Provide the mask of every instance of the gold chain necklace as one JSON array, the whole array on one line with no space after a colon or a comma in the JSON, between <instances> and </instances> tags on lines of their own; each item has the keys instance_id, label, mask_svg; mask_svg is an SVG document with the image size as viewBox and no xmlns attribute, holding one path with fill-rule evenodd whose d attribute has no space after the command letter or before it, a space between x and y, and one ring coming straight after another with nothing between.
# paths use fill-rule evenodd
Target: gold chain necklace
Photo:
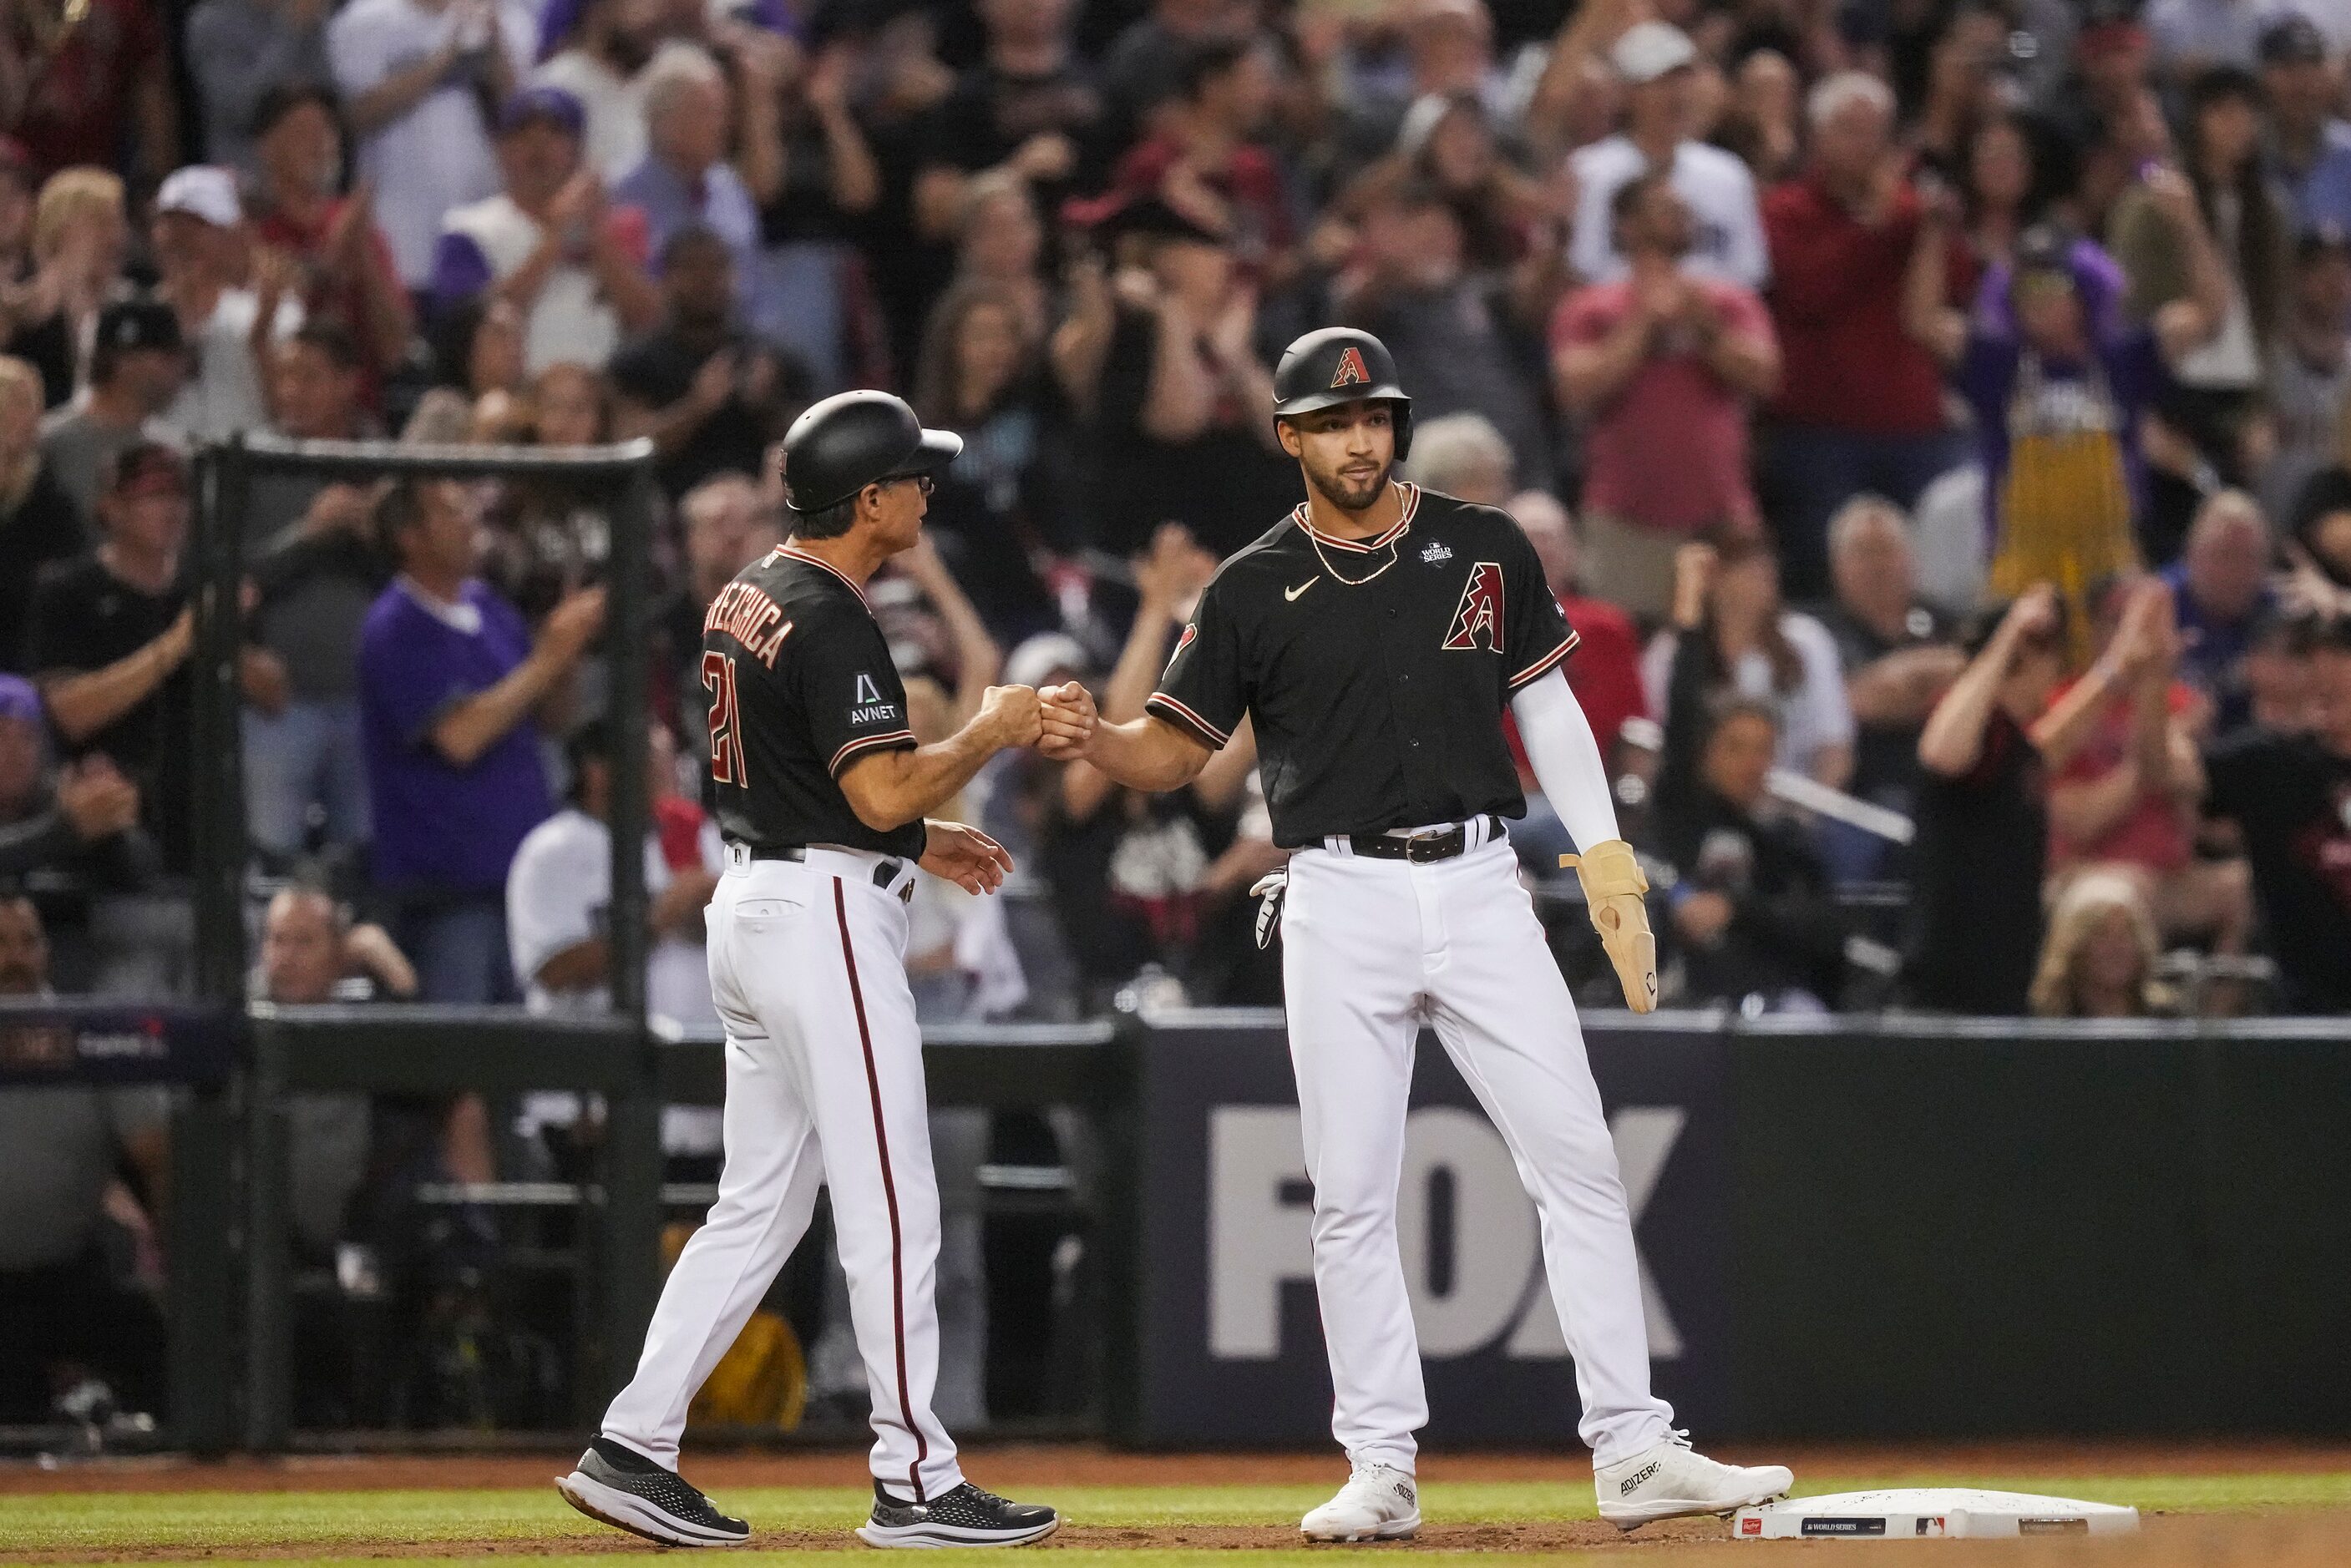
<instances>
[{"instance_id":1,"label":"gold chain necklace","mask_svg":"<svg viewBox=\"0 0 2351 1568\"><path fill-rule=\"evenodd\" d=\"M1338 571L1323 550L1319 534L1307 520L1311 502L1301 508L1301 522L1312 548L1327 572L1343 586L1363 586L1375 579L1392 567L1400 557L1400 547L1405 524L1400 520L1395 537L1387 544L1388 560L1363 578L1350 578Z\"/></svg>"}]
</instances>

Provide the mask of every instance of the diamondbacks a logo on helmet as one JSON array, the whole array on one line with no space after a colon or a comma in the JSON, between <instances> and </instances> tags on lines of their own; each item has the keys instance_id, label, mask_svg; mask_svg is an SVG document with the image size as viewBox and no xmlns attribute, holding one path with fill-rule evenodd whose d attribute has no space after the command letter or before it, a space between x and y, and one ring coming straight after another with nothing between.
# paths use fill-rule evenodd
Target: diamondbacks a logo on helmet
<instances>
[{"instance_id":1,"label":"diamondbacks a logo on helmet","mask_svg":"<svg viewBox=\"0 0 2351 1568\"><path fill-rule=\"evenodd\" d=\"M1337 362L1330 385L1332 389L1351 385L1369 385L1371 380L1359 348L1350 345L1343 349Z\"/></svg>"},{"instance_id":2,"label":"diamondbacks a logo on helmet","mask_svg":"<svg viewBox=\"0 0 2351 1568\"><path fill-rule=\"evenodd\" d=\"M1474 564L1450 630L1442 646L1447 650L1482 649L1498 652L1503 633L1504 584L1502 569L1498 563L1481 561Z\"/></svg>"}]
</instances>

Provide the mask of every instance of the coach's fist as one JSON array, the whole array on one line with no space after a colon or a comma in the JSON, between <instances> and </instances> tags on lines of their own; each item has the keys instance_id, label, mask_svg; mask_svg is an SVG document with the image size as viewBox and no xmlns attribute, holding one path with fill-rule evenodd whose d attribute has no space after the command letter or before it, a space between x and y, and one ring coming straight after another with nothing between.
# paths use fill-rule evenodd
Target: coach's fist
<instances>
[{"instance_id":1,"label":"coach's fist","mask_svg":"<svg viewBox=\"0 0 2351 1568\"><path fill-rule=\"evenodd\" d=\"M998 747L1026 747L1037 744L1040 732L1039 692L1031 687L1012 685L989 687L985 693L977 722L989 727Z\"/></svg>"},{"instance_id":2,"label":"coach's fist","mask_svg":"<svg viewBox=\"0 0 2351 1568\"><path fill-rule=\"evenodd\" d=\"M1048 758L1059 761L1077 760L1086 754L1094 733L1098 714L1093 699L1083 684L1073 681L1043 690L1040 692L1042 736L1038 749Z\"/></svg>"}]
</instances>

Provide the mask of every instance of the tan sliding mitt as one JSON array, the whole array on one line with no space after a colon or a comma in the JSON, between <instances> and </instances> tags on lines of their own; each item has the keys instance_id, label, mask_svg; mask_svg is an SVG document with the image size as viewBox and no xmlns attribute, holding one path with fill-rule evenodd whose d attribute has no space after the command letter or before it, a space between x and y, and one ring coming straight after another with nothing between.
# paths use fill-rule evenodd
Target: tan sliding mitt
<instances>
[{"instance_id":1,"label":"tan sliding mitt","mask_svg":"<svg viewBox=\"0 0 2351 1568\"><path fill-rule=\"evenodd\" d=\"M1583 855L1562 855L1561 867L1573 867L1578 874L1592 919L1623 987L1628 1007L1635 1013L1652 1012L1657 1002L1656 946L1644 900L1649 886L1630 845L1618 838L1594 845Z\"/></svg>"}]
</instances>

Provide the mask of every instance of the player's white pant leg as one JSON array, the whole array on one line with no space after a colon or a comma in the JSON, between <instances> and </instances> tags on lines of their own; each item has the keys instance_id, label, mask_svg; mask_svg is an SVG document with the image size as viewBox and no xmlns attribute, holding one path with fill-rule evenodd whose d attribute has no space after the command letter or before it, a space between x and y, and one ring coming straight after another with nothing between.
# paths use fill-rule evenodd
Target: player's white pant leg
<instances>
[{"instance_id":1,"label":"player's white pant leg","mask_svg":"<svg viewBox=\"0 0 2351 1568\"><path fill-rule=\"evenodd\" d=\"M1396 1206L1405 1116L1416 1041L1419 959L1413 935L1419 927L1409 883L1394 865L1308 850L1292 858L1282 919L1284 992L1307 1167L1314 1189L1313 1270L1334 1387L1332 1433L1354 1461L1414 1466L1416 1432L1427 1419L1423 1376L1396 1231Z\"/></svg>"},{"instance_id":2,"label":"player's white pant leg","mask_svg":"<svg viewBox=\"0 0 2351 1568\"><path fill-rule=\"evenodd\" d=\"M940 1232L939 1205L930 1147L919 1026L904 971L906 906L865 878L826 875L793 863L759 862L751 886L760 894L783 887L801 901L780 925L780 943L747 940L737 949L737 980L758 1014L796 1016L803 1046L798 1054L806 1099L820 1137L857 1341L867 1367L875 1435L872 1470L895 1492L927 1500L962 1482L955 1445L932 1410L940 1345L934 1295Z\"/></svg>"},{"instance_id":3,"label":"player's white pant leg","mask_svg":"<svg viewBox=\"0 0 2351 1568\"><path fill-rule=\"evenodd\" d=\"M735 981L736 958L746 945L759 950L751 961L776 963L770 915L745 921L737 909L747 878L731 875L722 880L709 913L709 955L714 997L726 1029L723 1163L717 1199L685 1247L663 1288L634 1377L609 1407L601 1431L674 1469L690 1400L728 1349L807 1229L823 1175L816 1128L808 1108L799 1064L798 1019L788 1010L761 1018Z\"/></svg>"},{"instance_id":4,"label":"player's white pant leg","mask_svg":"<svg viewBox=\"0 0 2351 1568\"><path fill-rule=\"evenodd\" d=\"M1661 1441L1670 1430L1671 1407L1650 1394L1648 1349L1630 1218L1613 1147L1574 1009L1507 846L1498 843L1415 871L1437 895L1443 941L1426 973L1437 1033L1509 1145L1525 1187L1538 1205L1547 1274L1574 1366L1583 1407L1580 1434L1603 1466Z\"/></svg>"}]
</instances>

